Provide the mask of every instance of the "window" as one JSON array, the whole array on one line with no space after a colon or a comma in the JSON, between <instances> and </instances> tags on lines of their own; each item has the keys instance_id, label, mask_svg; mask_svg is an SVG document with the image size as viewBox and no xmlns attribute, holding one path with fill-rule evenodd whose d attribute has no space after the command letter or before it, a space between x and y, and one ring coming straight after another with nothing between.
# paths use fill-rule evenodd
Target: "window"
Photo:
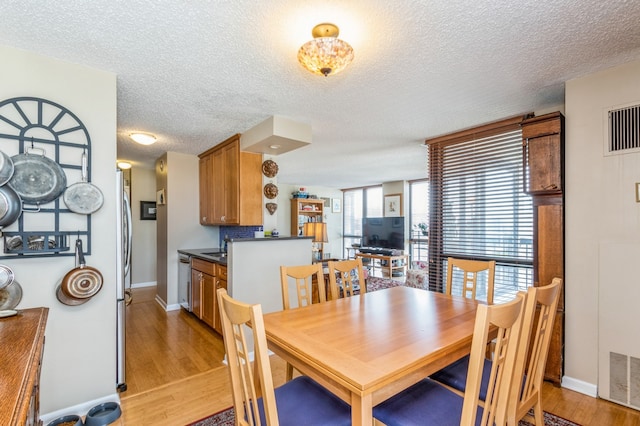
<instances>
[{"instance_id":1,"label":"window","mask_svg":"<svg viewBox=\"0 0 640 426\"><path fill-rule=\"evenodd\" d=\"M531 197L523 192L522 142L519 117L447 137L443 137L426 141L429 146L430 202L432 213L429 217L429 285L433 290L444 291L447 257L487 260L497 260L494 302L499 303L512 299L516 292L532 285L532 273L533 211Z\"/></svg>"},{"instance_id":2,"label":"window","mask_svg":"<svg viewBox=\"0 0 640 426\"><path fill-rule=\"evenodd\" d=\"M360 245L362 236L362 221L363 217L381 217L383 207L382 186L373 186L375 187L357 188L348 189L343 191L343 248L346 258L353 254L353 250L350 254L349 250L354 244Z\"/></svg>"},{"instance_id":3,"label":"window","mask_svg":"<svg viewBox=\"0 0 640 426\"><path fill-rule=\"evenodd\" d=\"M412 262L421 261L428 262L428 236L429 214L429 183L427 179L423 180L409 182L409 193L410 213L409 217L410 237L409 241L410 245L410 258Z\"/></svg>"}]
</instances>

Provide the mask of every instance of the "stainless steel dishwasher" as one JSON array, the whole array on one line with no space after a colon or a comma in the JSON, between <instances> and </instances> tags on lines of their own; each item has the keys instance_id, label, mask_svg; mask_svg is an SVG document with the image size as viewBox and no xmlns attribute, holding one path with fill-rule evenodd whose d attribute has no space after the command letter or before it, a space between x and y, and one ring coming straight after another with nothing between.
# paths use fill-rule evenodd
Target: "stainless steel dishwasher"
<instances>
[{"instance_id":1,"label":"stainless steel dishwasher","mask_svg":"<svg viewBox=\"0 0 640 426\"><path fill-rule=\"evenodd\" d=\"M178 294L179 304L185 309L190 312L192 311L191 284L191 256L179 252L178 279Z\"/></svg>"}]
</instances>

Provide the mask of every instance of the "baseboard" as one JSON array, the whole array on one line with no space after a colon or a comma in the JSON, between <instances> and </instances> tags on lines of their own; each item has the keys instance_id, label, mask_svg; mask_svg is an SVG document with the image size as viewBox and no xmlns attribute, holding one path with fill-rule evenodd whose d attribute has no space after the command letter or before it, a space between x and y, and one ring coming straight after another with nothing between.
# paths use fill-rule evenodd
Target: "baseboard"
<instances>
[{"instance_id":1,"label":"baseboard","mask_svg":"<svg viewBox=\"0 0 640 426\"><path fill-rule=\"evenodd\" d=\"M576 379L567 376L563 376L561 384L562 387L571 390L596 398L597 396L597 385L589 383Z\"/></svg>"},{"instance_id":2,"label":"baseboard","mask_svg":"<svg viewBox=\"0 0 640 426\"><path fill-rule=\"evenodd\" d=\"M85 402L80 404L41 415L40 419L45 426L50 422L58 418L69 415L85 416L92 407L108 402L116 402L120 404L119 393L114 393L114 394L90 401Z\"/></svg>"},{"instance_id":3,"label":"baseboard","mask_svg":"<svg viewBox=\"0 0 640 426\"><path fill-rule=\"evenodd\" d=\"M138 288L156 286L158 282L154 281L150 281L152 282L146 282L136 283L131 285L131 288Z\"/></svg>"}]
</instances>

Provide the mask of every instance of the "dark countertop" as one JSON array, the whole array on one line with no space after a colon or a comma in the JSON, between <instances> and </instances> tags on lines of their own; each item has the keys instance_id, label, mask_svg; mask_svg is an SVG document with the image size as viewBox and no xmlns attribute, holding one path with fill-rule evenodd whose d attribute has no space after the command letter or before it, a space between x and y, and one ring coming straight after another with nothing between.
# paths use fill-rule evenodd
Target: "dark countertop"
<instances>
[{"instance_id":1,"label":"dark countertop","mask_svg":"<svg viewBox=\"0 0 640 426\"><path fill-rule=\"evenodd\" d=\"M218 263L223 265L227 265L227 260L226 253L220 248L204 248L202 249L179 249L178 253L184 254L211 262Z\"/></svg>"}]
</instances>

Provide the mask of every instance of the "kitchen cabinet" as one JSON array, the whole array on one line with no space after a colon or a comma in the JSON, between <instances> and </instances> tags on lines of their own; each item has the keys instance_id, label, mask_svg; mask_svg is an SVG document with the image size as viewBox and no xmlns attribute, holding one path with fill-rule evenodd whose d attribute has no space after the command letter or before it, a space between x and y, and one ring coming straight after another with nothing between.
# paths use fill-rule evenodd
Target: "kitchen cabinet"
<instances>
[{"instance_id":1,"label":"kitchen cabinet","mask_svg":"<svg viewBox=\"0 0 640 426\"><path fill-rule=\"evenodd\" d=\"M563 186L564 116L557 112L522 121L522 133L524 152L525 176L528 172L529 179L525 183L525 190L532 195L533 213L534 220L533 275L534 285L540 286L549 284L555 276L564 279L564 203ZM564 327L564 292L562 289L545 371L545 379L559 386L563 373Z\"/></svg>"},{"instance_id":2,"label":"kitchen cabinet","mask_svg":"<svg viewBox=\"0 0 640 426\"><path fill-rule=\"evenodd\" d=\"M200 319L219 333L222 334L222 329L216 293L219 288L227 288L227 266L196 258L192 258L192 312Z\"/></svg>"},{"instance_id":3,"label":"kitchen cabinet","mask_svg":"<svg viewBox=\"0 0 640 426\"><path fill-rule=\"evenodd\" d=\"M303 235L302 234L304 223L309 222L323 222L324 212L324 200L301 198L293 198L291 201L291 236Z\"/></svg>"},{"instance_id":4,"label":"kitchen cabinet","mask_svg":"<svg viewBox=\"0 0 640 426\"><path fill-rule=\"evenodd\" d=\"M557 112L523 120L522 125L523 151L523 159L525 170L525 191L530 194L563 194L563 173L564 135L562 131L564 124L564 118L561 113Z\"/></svg>"},{"instance_id":5,"label":"kitchen cabinet","mask_svg":"<svg viewBox=\"0 0 640 426\"><path fill-rule=\"evenodd\" d=\"M215 294L219 288L227 289L227 267L223 265L218 264L217 267L216 281ZM214 323L213 327L218 333L222 335L222 326L219 308L218 303L217 296L218 295L214 294Z\"/></svg>"},{"instance_id":6,"label":"kitchen cabinet","mask_svg":"<svg viewBox=\"0 0 640 426\"><path fill-rule=\"evenodd\" d=\"M0 373L0 401L0 425L25 425L29 426L42 424L39 417L39 406L40 374L44 348L46 323L48 314L48 308L32 308L23 310L17 315L0 319L0 363L4 367Z\"/></svg>"},{"instance_id":7,"label":"kitchen cabinet","mask_svg":"<svg viewBox=\"0 0 640 426\"><path fill-rule=\"evenodd\" d=\"M199 179L200 211L200 224L205 225L236 225L241 226L262 225L262 174L261 170L262 158L261 154L240 151L240 135L237 134L199 155L200 161Z\"/></svg>"}]
</instances>

